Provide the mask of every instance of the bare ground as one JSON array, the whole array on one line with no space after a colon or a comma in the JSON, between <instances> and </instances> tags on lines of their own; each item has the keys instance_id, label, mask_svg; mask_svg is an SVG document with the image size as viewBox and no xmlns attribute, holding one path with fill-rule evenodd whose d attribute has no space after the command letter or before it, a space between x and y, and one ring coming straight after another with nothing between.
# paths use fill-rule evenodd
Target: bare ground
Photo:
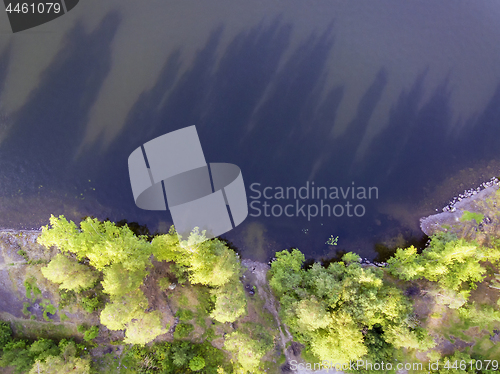
<instances>
[{"instance_id":1,"label":"bare ground","mask_svg":"<svg viewBox=\"0 0 500 374\"><path fill-rule=\"evenodd\" d=\"M304 362L300 357L301 345L293 341L293 338L286 325L282 323L279 316L278 303L269 287L267 280L267 273L270 269L269 265L247 259L242 261L242 265L248 269L245 273L245 279L257 287L257 293L262 296L265 302L264 307L273 317L277 325L280 339L279 341L281 349L287 360L284 366L285 370L287 366L286 364L293 360L300 362ZM292 372L291 370L287 370L288 372Z\"/></svg>"}]
</instances>

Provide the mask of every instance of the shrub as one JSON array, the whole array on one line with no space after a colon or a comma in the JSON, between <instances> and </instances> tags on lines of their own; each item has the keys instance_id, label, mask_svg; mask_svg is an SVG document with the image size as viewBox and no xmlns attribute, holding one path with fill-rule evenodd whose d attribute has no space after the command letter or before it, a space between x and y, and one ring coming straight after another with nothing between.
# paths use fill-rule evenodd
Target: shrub
<instances>
[{"instance_id":1,"label":"shrub","mask_svg":"<svg viewBox=\"0 0 500 374\"><path fill-rule=\"evenodd\" d=\"M202 357L196 356L189 361L189 368L193 371L198 371L204 368L205 366L205 361Z\"/></svg>"},{"instance_id":2,"label":"shrub","mask_svg":"<svg viewBox=\"0 0 500 374\"><path fill-rule=\"evenodd\" d=\"M82 297L80 303L82 307L86 312L91 313L98 309L100 309L99 308L101 304L100 300L96 297Z\"/></svg>"},{"instance_id":3,"label":"shrub","mask_svg":"<svg viewBox=\"0 0 500 374\"><path fill-rule=\"evenodd\" d=\"M175 339L181 339L186 337L194 330L194 326L192 324L186 323L179 323L176 327L175 329L174 336Z\"/></svg>"},{"instance_id":4,"label":"shrub","mask_svg":"<svg viewBox=\"0 0 500 374\"><path fill-rule=\"evenodd\" d=\"M84 340L86 341L90 341L97 337L99 333L99 327L97 326L92 326L91 328L84 332Z\"/></svg>"},{"instance_id":5,"label":"shrub","mask_svg":"<svg viewBox=\"0 0 500 374\"><path fill-rule=\"evenodd\" d=\"M45 300L41 303L43 307L44 306L43 318L48 322L50 321L50 318L49 318L47 313L54 315L57 311L56 307L49 302L51 301Z\"/></svg>"},{"instance_id":6,"label":"shrub","mask_svg":"<svg viewBox=\"0 0 500 374\"><path fill-rule=\"evenodd\" d=\"M21 256L27 261L29 261L29 258L27 254L24 250L19 250L18 249L17 254Z\"/></svg>"},{"instance_id":7,"label":"shrub","mask_svg":"<svg viewBox=\"0 0 500 374\"><path fill-rule=\"evenodd\" d=\"M477 213L468 211L464 211L460 219L462 221L470 221L474 220L477 224L480 224L484 218L484 215L480 213Z\"/></svg>"},{"instance_id":8,"label":"shrub","mask_svg":"<svg viewBox=\"0 0 500 374\"><path fill-rule=\"evenodd\" d=\"M10 324L6 322L2 321L0 321L0 349L2 349L7 343L11 341L12 337L12 330Z\"/></svg>"},{"instance_id":9,"label":"shrub","mask_svg":"<svg viewBox=\"0 0 500 374\"><path fill-rule=\"evenodd\" d=\"M187 321L192 319L193 317L193 313L191 310L187 309L179 309L176 314L177 318L178 316L181 321Z\"/></svg>"},{"instance_id":10,"label":"shrub","mask_svg":"<svg viewBox=\"0 0 500 374\"><path fill-rule=\"evenodd\" d=\"M59 289L59 297L60 295L59 307L62 308L66 306L70 305L76 302L77 298L76 296L76 292L72 290Z\"/></svg>"},{"instance_id":11,"label":"shrub","mask_svg":"<svg viewBox=\"0 0 500 374\"><path fill-rule=\"evenodd\" d=\"M158 286L163 290L167 289L171 283L170 279L167 277L163 277L158 280Z\"/></svg>"}]
</instances>

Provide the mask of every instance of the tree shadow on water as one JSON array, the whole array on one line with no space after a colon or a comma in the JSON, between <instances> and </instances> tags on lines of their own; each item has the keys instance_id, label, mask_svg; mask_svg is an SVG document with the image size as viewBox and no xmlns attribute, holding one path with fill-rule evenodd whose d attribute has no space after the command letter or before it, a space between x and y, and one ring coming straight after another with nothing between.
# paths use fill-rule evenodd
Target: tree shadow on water
<instances>
[{"instance_id":1,"label":"tree shadow on water","mask_svg":"<svg viewBox=\"0 0 500 374\"><path fill-rule=\"evenodd\" d=\"M120 22L120 17L115 13L110 13L105 17L97 28L87 35L82 24L78 24L69 32L65 39L65 44L56 55L50 65L42 74L39 84L30 94L26 102L12 117L14 124L0 150L3 159L10 160L11 171L5 171L14 177L11 182L33 189L41 184L59 188L63 181L78 174L72 163L74 156L84 134L90 111L94 103L111 66L111 43ZM29 175L32 175L31 187L27 184Z\"/></svg>"}]
</instances>

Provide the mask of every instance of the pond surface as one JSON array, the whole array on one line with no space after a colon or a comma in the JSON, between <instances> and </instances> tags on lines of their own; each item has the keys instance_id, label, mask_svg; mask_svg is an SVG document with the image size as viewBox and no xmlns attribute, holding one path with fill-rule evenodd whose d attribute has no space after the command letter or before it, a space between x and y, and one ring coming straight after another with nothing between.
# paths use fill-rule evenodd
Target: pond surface
<instances>
[{"instance_id":1,"label":"pond surface","mask_svg":"<svg viewBox=\"0 0 500 374\"><path fill-rule=\"evenodd\" d=\"M6 16L0 19L0 228L40 228L52 213L77 220L86 215L146 224L152 232L166 232L171 224L170 213L139 210L133 202L126 159L134 149L157 136L195 124L208 162L229 162L241 167L251 213L244 223L224 236L248 258L266 260L277 250L297 247L313 258L334 256L338 250L354 251L373 259L381 249L420 239L419 218L441 209L454 195L500 174L500 50L496 44L500 37L500 5L496 2L458 2L451 7L431 1L359 3L286 1L179 1L110 1L98 8L95 1L82 1L72 12L40 27L11 35ZM281 199L280 189L291 193ZM331 237L338 237L338 245L332 245ZM266 218L263 203L269 204Z\"/></svg>"}]
</instances>

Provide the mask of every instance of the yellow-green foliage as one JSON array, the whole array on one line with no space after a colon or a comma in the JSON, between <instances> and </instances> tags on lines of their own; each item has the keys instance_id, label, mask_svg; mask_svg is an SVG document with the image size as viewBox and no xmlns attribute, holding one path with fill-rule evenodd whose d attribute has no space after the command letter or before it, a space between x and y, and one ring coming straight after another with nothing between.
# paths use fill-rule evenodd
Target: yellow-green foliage
<instances>
[{"instance_id":1,"label":"yellow-green foliage","mask_svg":"<svg viewBox=\"0 0 500 374\"><path fill-rule=\"evenodd\" d=\"M174 230L170 230L169 234L159 236L154 238L151 244L153 253L158 260L173 261L179 266L186 267L189 271L189 279L191 283L207 285L213 287L218 287L224 285L235 277L239 277L241 270L239 260L235 252L228 248L225 243L217 239L209 240L205 240L204 234L195 229L188 240L181 243L178 240Z\"/></svg>"},{"instance_id":2,"label":"yellow-green foliage","mask_svg":"<svg viewBox=\"0 0 500 374\"><path fill-rule=\"evenodd\" d=\"M276 253L276 261L273 262L270 273L272 276L269 283L273 290L280 296L288 292L298 288L302 279L304 272L301 268L305 258L304 254L297 249L293 249L292 252L282 251Z\"/></svg>"},{"instance_id":3,"label":"yellow-green foliage","mask_svg":"<svg viewBox=\"0 0 500 374\"><path fill-rule=\"evenodd\" d=\"M77 291L87 289L92 287L98 279L99 276L97 272L93 270L89 267L81 264L74 260L69 258L62 254L57 254L50 262L47 266L41 269L42 274L49 280L60 285L60 289L73 290Z\"/></svg>"},{"instance_id":4,"label":"yellow-green foliage","mask_svg":"<svg viewBox=\"0 0 500 374\"><path fill-rule=\"evenodd\" d=\"M163 328L161 320L161 313L158 311L153 311L153 312L142 314L139 318L132 321L127 324L126 337L124 341L125 343L134 344L144 345L159 335L166 333L169 330Z\"/></svg>"},{"instance_id":5,"label":"yellow-green foliage","mask_svg":"<svg viewBox=\"0 0 500 374\"><path fill-rule=\"evenodd\" d=\"M36 374L40 373L49 374L71 373L78 374L91 374L91 362L90 358L84 358L74 357L74 356L66 358L59 356L50 356L43 361L39 360L35 361L34 365L29 372L29 374Z\"/></svg>"},{"instance_id":6,"label":"yellow-green foliage","mask_svg":"<svg viewBox=\"0 0 500 374\"><path fill-rule=\"evenodd\" d=\"M238 374L257 373L263 373L259 368L262 357L265 355L266 351L264 344L257 340L253 339L247 334L237 331L227 335L224 345L224 348L232 354L234 358L234 372Z\"/></svg>"},{"instance_id":7,"label":"yellow-green foliage","mask_svg":"<svg viewBox=\"0 0 500 374\"><path fill-rule=\"evenodd\" d=\"M471 358L469 354L465 352L456 351L450 356L444 357L437 362L437 365L433 365L429 366L430 370L430 373L437 374L461 374L476 373L476 360ZM482 373L493 373L497 372L498 368L498 361L492 365L492 360L483 360L484 364L485 365L477 366L478 368L482 367L483 369ZM485 370L487 364L488 366L488 370ZM433 363L436 364L436 361ZM437 370L433 369L437 368Z\"/></svg>"},{"instance_id":8,"label":"yellow-green foliage","mask_svg":"<svg viewBox=\"0 0 500 374\"><path fill-rule=\"evenodd\" d=\"M246 307L246 300L242 284L239 280L241 272L241 267L238 256L221 241L217 239L209 240L204 240L204 234L195 229L187 241L179 243L176 237L175 231L171 230L168 234L154 238L152 242L153 252L162 259L175 261L178 266L186 268L189 274L190 283L206 285L213 288L211 293L216 296L216 305L211 317L221 322L232 322L245 313Z\"/></svg>"},{"instance_id":9,"label":"yellow-green foliage","mask_svg":"<svg viewBox=\"0 0 500 374\"><path fill-rule=\"evenodd\" d=\"M244 291L238 279L234 279L226 284L211 291L212 294L216 296L215 307L210 316L221 323L229 322L233 322L246 313L246 300Z\"/></svg>"},{"instance_id":10,"label":"yellow-green foliage","mask_svg":"<svg viewBox=\"0 0 500 374\"><path fill-rule=\"evenodd\" d=\"M42 233L38 239L39 243L48 247L57 246L61 251L74 253L78 259L88 258L90 265L101 271L108 265L119 263L126 269L131 270L143 269L150 264L149 257L151 253L150 243L143 237L136 236L127 226L119 227L110 221L101 222L94 218L87 218L80 223L80 231L73 221L68 222L64 216L57 218L51 215L50 226L42 227Z\"/></svg>"},{"instance_id":11,"label":"yellow-green foliage","mask_svg":"<svg viewBox=\"0 0 500 374\"><path fill-rule=\"evenodd\" d=\"M309 335L311 339L311 351L321 360L329 360L333 359L333 362L343 363L352 360L357 360L369 352L363 342L363 335L355 320L348 314L344 312L340 312L332 314L329 324L324 328L304 331L310 331Z\"/></svg>"},{"instance_id":12,"label":"yellow-green foliage","mask_svg":"<svg viewBox=\"0 0 500 374\"><path fill-rule=\"evenodd\" d=\"M224 243L217 239L206 241L193 248L190 264L190 269L192 273L189 280L193 283L198 283L215 287L222 286L238 277L241 270L239 260L234 252L227 247Z\"/></svg>"},{"instance_id":13,"label":"yellow-green foliage","mask_svg":"<svg viewBox=\"0 0 500 374\"><path fill-rule=\"evenodd\" d=\"M173 226L170 229L168 234L155 236L151 242L152 252L155 258L159 261L165 261L169 262L172 261L176 263L185 263L185 250L180 246L177 234Z\"/></svg>"},{"instance_id":14,"label":"yellow-green foliage","mask_svg":"<svg viewBox=\"0 0 500 374\"><path fill-rule=\"evenodd\" d=\"M232 322L245 312L246 301L242 285L239 279L241 268L237 255L220 240L205 240L204 234L194 230L188 240L180 243L173 227L167 235L156 236L151 243L143 236L136 236L127 226L119 227L110 222L102 222L93 218L87 218L81 222L79 229L74 222L66 220L63 216L57 217L51 216L50 225L43 227L38 242L48 247L57 246L61 251L43 271L48 279L61 284L61 288L79 290L91 287L99 277L97 270L103 273L102 290L109 295L111 300L101 312L101 322L111 330L132 329L126 335L129 342L135 341L141 344L152 340L163 331L157 322L156 314L144 314L149 303L140 288L151 264L150 258L152 254L160 261L174 261L177 267L187 272L190 282L210 286L217 299L214 318L224 321ZM86 261L90 266L80 264L68 256L74 255L80 260Z\"/></svg>"},{"instance_id":15,"label":"yellow-green foliage","mask_svg":"<svg viewBox=\"0 0 500 374\"><path fill-rule=\"evenodd\" d=\"M432 236L430 245L419 255L416 248L412 246L405 249L398 249L394 257L388 260L390 273L404 280L410 280L423 278L438 283L442 288L458 291L468 284L472 285L483 280L486 269L480 264L487 261L496 262L500 257L500 250L496 248L484 248L473 242L468 242L462 239L455 239L440 235Z\"/></svg>"},{"instance_id":16,"label":"yellow-green foliage","mask_svg":"<svg viewBox=\"0 0 500 374\"><path fill-rule=\"evenodd\" d=\"M144 277L149 273L144 269L126 270L120 262L109 266L104 269L104 278L102 282L103 290L110 295L115 296L121 296L138 289L143 282Z\"/></svg>"},{"instance_id":17,"label":"yellow-green foliage","mask_svg":"<svg viewBox=\"0 0 500 374\"><path fill-rule=\"evenodd\" d=\"M105 308L102 310L100 318L102 324L106 326L111 330L120 330L125 328L126 324L133 320L141 317L144 313L144 311L147 307L148 303L147 299L141 290L138 289L130 293L119 297L113 298L110 303L106 304Z\"/></svg>"},{"instance_id":18,"label":"yellow-green foliage","mask_svg":"<svg viewBox=\"0 0 500 374\"><path fill-rule=\"evenodd\" d=\"M271 275L270 284L280 299L284 320L295 334L319 360L327 360L340 363L359 359L366 355L375 360L388 359L389 349L382 350L378 347L400 347L426 349L434 343L424 336L415 332L415 326L409 322L412 311L409 301L400 290L384 282L382 269L361 266L357 255L350 253L343 256L342 262L332 263L326 268L317 263L307 270L303 270L304 255L297 250L279 252L271 265ZM371 335L375 343L371 345L367 343L366 333Z\"/></svg>"},{"instance_id":19,"label":"yellow-green foliage","mask_svg":"<svg viewBox=\"0 0 500 374\"><path fill-rule=\"evenodd\" d=\"M476 213L468 211L464 211L460 219L462 221L470 221L474 220L477 224L481 223L484 218L484 215L480 213Z\"/></svg>"},{"instance_id":20,"label":"yellow-green foliage","mask_svg":"<svg viewBox=\"0 0 500 374\"><path fill-rule=\"evenodd\" d=\"M475 302L457 309L461 319L469 325L478 326L482 329L486 329L489 330L489 325L495 322L500 322L500 311L494 307L490 305L484 304L480 306L476 306Z\"/></svg>"}]
</instances>

